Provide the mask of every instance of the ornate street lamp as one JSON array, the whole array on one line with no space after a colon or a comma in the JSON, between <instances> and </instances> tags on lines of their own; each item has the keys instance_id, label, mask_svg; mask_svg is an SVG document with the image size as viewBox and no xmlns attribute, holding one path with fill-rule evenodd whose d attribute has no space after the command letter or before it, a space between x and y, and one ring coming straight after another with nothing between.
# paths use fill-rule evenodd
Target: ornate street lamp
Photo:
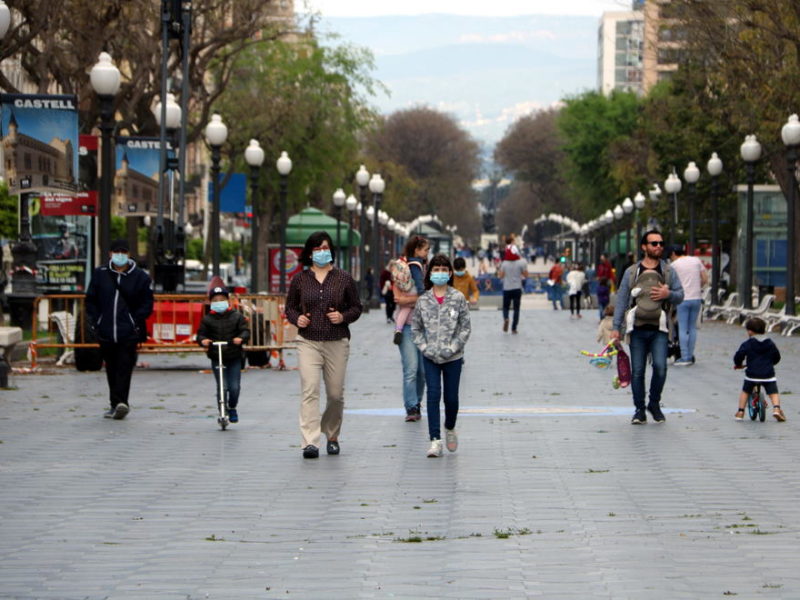
<instances>
[{"instance_id":1,"label":"ornate street lamp","mask_svg":"<svg viewBox=\"0 0 800 600\"><path fill-rule=\"evenodd\" d=\"M630 197L626 197L621 205L623 210L626 215L633 213L635 205L634 204ZM631 251L630 228L631 229L629 224L626 228L626 252Z\"/></svg>"},{"instance_id":2,"label":"ornate street lamp","mask_svg":"<svg viewBox=\"0 0 800 600\"><path fill-rule=\"evenodd\" d=\"M639 215L646 205L646 198L641 192L637 192L634 197L633 201L636 212L634 217L636 226L635 231L635 245L637 249L634 253L635 257L639 257L639 241L642 235L641 222Z\"/></svg>"},{"instance_id":3,"label":"ornate street lamp","mask_svg":"<svg viewBox=\"0 0 800 600\"><path fill-rule=\"evenodd\" d=\"M286 151L282 151L280 156L275 163L280 176L279 196L280 194L280 240L279 263L279 291L282 295L286 293L286 245L287 211L288 177L292 169L292 162Z\"/></svg>"},{"instance_id":4,"label":"ornate street lamp","mask_svg":"<svg viewBox=\"0 0 800 600\"><path fill-rule=\"evenodd\" d=\"M754 213L754 194L755 172L755 163L760 159L762 148L755 135L748 135L740 148L740 154L745 163L747 179L747 199L745 233L745 251L743 292L744 308L751 309L753 305L752 298L754 233L753 234Z\"/></svg>"},{"instance_id":5,"label":"ornate street lamp","mask_svg":"<svg viewBox=\"0 0 800 600\"><path fill-rule=\"evenodd\" d=\"M112 147L113 132L115 127L113 106L114 98L120 88L120 72L112 62L111 56L105 52L99 54L98 62L92 67L90 74L90 82L100 101L100 123L102 148L101 161L99 230L99 239L100 257L105 257L109 251L111 239L111 201L114 173ZM98 259L95 263L99 265L102 259Z\"/></svg>"},{"instance_id":6,"label":"ornate street lamp","mask_svg":"<svg viewBox=\"0 0 800 600\"><path fill-rule=\"evenodd\" d=\"M211 231L212 253L212 273L215 277L220 275L220 189L219 182L221 147L226 141L228 134L227 126L223 122L220 115L213 114L210 121L207 125L204 132L206 140L211 149L212 200Z\"/></svg>"},{"instance_id":7,"label":"ornate street lamp","mask_svg":"<svg viewBox=\"0 0 800 600\"><path fill-rule=\"evenodd\" d=\"M165 292L175 290L178 282L177 274L162 265L162 261L164 257L164 238L163 215L165 187L169 200L169 219L171 224L167 244L173 264L175 256L184 254L184 231L182 223L182 214L177 219L174 213L174 171L179 169L178 161L175 156L168 158L168 145L177 148L175 132L180 128L182 119L182 111L180 105L176 102L173 94L167 93L165 106L159 101L154 108L153 113L160 129L163 123L166 133L164 146L159 145L160 164L157 215L155 254L159 262L156 266L157 281L161 281ZM169 183L165 186L165 175L169 171ZM160 273L159 269L166 269Z\"/></svg>"},{"instance_id":8,"label":"ornate street lamp","mask_svg":"<svg viewBox=\"0 0 800 600\"><path fill-rule=\"evenodd\" d=\"M795 306L795 280L796 246L795 234L796 230L796 200L798 145L800 145L800 122L797 114L793 114L788 119L781 132L782 141L787 146L787 167L789 178L789 186L787 202L787 270L786 293L786 315L796 315Z\"/></svg>"},{"instance_id":9,"label":"ornate street lamp","mask_svg":"<svg viewBox=\"0 0 800 600\"><path fill-rule=\"evenodd\" d=\"M362 163L356 173L355 178L359 188L360 208L359 230L361 238L361 242L359 250L359 279L361 283L362 304L368 311L368 306L366 302L368 295L367 284L365 275L367 259L366 254L366 228L367 218L366 214L367 208L367 189L370 179L370 174Z\"/></svg>"},{"instance_id":10,"label":"ornate street lamp","mask_svg":"<svg viewBox=\"0 0 800 600\"><path fill-rule=\"evenodd\" d=\"M695 198L696 184L700 176L700 170L692 160L684 171L684 179L689 185L689 211L690 229L687 255L694 255L696 245L695 230Z\"/></svg>"},{"instance_id":11,"label":"ornate street lamp","mask_svg":"<svg viewBox=\"0 0 800 600\"><path fill-rule=\"evenodd\" d=\"M353 244L353 226L354 214L358 207L358 202L354 195L350 194L346 200L346 208L348 212L348 259L347 263L351 276L354 276L354 269L352 252Z\"/></svg>"},{"instance_id":12,"label":"ornate street lamp","mask_svg":"<svg viewBox=\"0 0 800 600\"><path fill-rule=\"evenodd\" d=\"M614 229L616 233L616 258L618 259L621 252L621 230L618 224ZM617 204L612 211L613 219L618 222L620 222L624 215L624 210L620 204Z\"/></svg>"},{"instance_id":13,"label":"ornate street lamp","mask_svg":"<svg viewBox=\"0 0 800 600\"><path fill-rule=\"evenodd\" d=\"M672 196L673 208L673 215L670 236L670 245L674 245L675 241L678 219L678 212L677 195L680 191L682 187L681 181L673 169L665 181L664 188L666 192Z\"/></svg>"},{"instance_id":14,"label":"ornate street lamp","mask_svg":"<svg viewBox=\"0 0 800 600\"><path fill-rule=\"evenodd\" d=\"M380 206L383 192L385 188L385 184L380 174L374 173L369 181L369 188L373 196L373 203L374 209L372 217L373 233L373 281L377 281L378 276L381 271L380 264L380 241L379 220ZM371 303L373 308L379 308L380 304L379 295L376 294Z\"/></svg>"},{"instance_id":15,"label":"ornate street lamp","mask_svg":"<svg viewBox=\"0 0 800 600\"><path fill-rule=\"evenodd\" d=\"M719 157L715 151L707 163L707 170L711 178L712 214L712 279L711 291L712 305L718 304L719 300L720 258L719 236L718 219L719 221L718 206L718 179L723 170L723 163Z\"/></svg>"},{"instance_id":16,"label":"ornate street lamp","mask_svg":"<svg viewBox=\"0 0 800 600\"><path fill-rule=\"evenodd\" d=\"M335 217L337 222L336 225L336 251L337 255L336 260L336 265L341 269L341 238L340 233L341 215L341 211L346 201L346 196L344 192L340 187L334 193L332 198L333 200Z\"/></svg>"},{"instance_id":17,"label":"ornate street lamp","mask_svg":"<svg viewBox=\"0 0 800 600\"><path fill-rule=\"evenodd\" d=\"M259 218L259 204L258 185L260 169L264 162L265 158L265 154L257 139L251 139L248 146L245 151L245 160L250 167L251 207L252 214L251 225L251 293L258 293L259 289L259 257L260 241Z\"/></svg>"}]
</instances>

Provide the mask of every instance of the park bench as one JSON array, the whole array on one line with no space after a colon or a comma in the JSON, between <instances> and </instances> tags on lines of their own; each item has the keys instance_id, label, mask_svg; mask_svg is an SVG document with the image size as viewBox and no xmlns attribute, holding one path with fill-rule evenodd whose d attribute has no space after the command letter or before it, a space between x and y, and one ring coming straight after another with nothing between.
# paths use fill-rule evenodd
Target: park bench
<instances>
[{"instance_id":1,"label":"park bench","mask_svg":"<svg viewBox=\"0 0 800 600\"><path fill-rule=\"evenodd\" d=\"M752 317L761 317L766 314L775 299L775 294L765 294L756 308L750 309L741 308L730 316L727 321L728 324L734 324L738 320L745 320Z\"/></svg>"}]
</instances>

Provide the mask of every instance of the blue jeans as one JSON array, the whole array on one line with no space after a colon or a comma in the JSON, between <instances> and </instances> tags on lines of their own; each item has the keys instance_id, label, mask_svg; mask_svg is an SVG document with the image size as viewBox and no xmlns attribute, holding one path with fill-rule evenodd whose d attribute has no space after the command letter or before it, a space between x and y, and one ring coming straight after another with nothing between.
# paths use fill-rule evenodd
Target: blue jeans
<instances>
[{"instance_id":1,"label":"blue jeans","mask_svg":"<svg viewBox=\"0 0 800 600\"><path fill-rule=\"evenodd\" d=\"M405 408L407 412L420 406L425 388L425 378L421 354L413 342L410 324L405 324L402 331L402 340L399 346L401 356L403 376L403 399Z\"/></svg>"},{"instance_id":2,"label":"blue jeans","mask_svg":"<svg viewBox=\"0 0 800 600\"><path fill-rule=\"evenodd\" d=\"M702 300L698 299L692 300L685 300L677 306L677 316L681 354L680 361L691 361L694 356L694 351L697 334L697 321L701 308Z\"/></svg>"},{"instance_id":3,"label":"blue jeans","mask_svg":"<svg viewBox=\"0 0 800 600\"><path fill-rule=\"evenodd\" d=\"M451 430L455 428L459 405L458 393L463 360L460 359L440 364L434 362L423 356L423 361L427 386L427 411L429 435L431 440L441 439L440 420L440 400L442 396L442 389L445 408L445 428Z\"/></svg>"},{"instance_id":4,"label":"blue jeans","mask_svg":"<svg viewBox=\"0 0 800 600\"><path fill-rule=\"evenodd\" d=\"M657 407L660 403L661 395L666 380L668 339L667 333L658 330L640 329L635 328L630 334L630 353L632 376L631 386L634 404L637 410L645 410L645 375L647 354L651 354L653 371L651 379L649 394L649 405Z\"/></svg>"},{"instance_id":5,"label":"blue jeans","mask_svg":"<svg viewBox=\"0 0 800 600\"><path fill-rule=\"evenodd\" d=\"M237 359L229 361L223 361L225 381L224 382L224 388L228 398L228 408L236 408L238 404L238 400L240 392L240 384L242 364L242 359ZM219 402L219 371L218 364L212 360L212 370L215 378L216 386L215 394Z\"/></svg>"},{"instance_id":6,"label":"blue jeans","mask_svg":"<svg viewBox=\"0 0 800 600\"><path fill-rule=\"evenodd\" d=\"M518 326L521 300L522 290L520 289L516 289L512 290L504 290L503 293L502 307L503 319L508 321L509 315L509 309L513 306L513 313L512 331L516 331Z\"/></svg>"}]
</instances>

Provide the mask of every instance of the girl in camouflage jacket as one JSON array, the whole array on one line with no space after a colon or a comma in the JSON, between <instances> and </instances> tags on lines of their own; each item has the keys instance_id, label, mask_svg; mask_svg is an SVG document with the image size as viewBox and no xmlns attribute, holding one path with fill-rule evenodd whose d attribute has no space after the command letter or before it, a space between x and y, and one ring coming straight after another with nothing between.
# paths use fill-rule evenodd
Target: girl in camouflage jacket
<instances>
[{"instance_id":1,"label":"girl in camouflage jacket","mask_svg":"<svg viewBox=\"0 0 800 600\"><path fill-rule=\"evenodd\" d=\"M453 452L457 449L458 439L455 430L459 402L458 391L463 360L464 347L470 335L471 329L468 304L462 293L452 287L453 268L448 258L438 254L430 262L425 280L427 290L417 301L411 325L413 340L422 354L427 390L427 404L428 426L431 443L427 457L437 457L442 455L442 446L440 424L440 401L443 397L445 408L445 433L447 450Z\"/></svg>"}]
</instances>

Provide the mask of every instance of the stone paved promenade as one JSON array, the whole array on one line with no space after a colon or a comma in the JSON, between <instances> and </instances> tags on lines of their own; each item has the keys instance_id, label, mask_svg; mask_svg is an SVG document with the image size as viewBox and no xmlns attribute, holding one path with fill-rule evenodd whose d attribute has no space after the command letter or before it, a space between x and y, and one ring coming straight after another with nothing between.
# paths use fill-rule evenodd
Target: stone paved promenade
<instances>
[{"instance_id":1,"label":"stone paved promenade","mask_svg":"<svg viewBox=\"0 0 800 600\"><path fill-rule=\"evenodd\" d=\"M732 353L745 336L741 328L709 323L700 331L697 366L670 369L664 399L667 424L632 427L630 393L611 388L611 373L593 368L577 351L595 348L595 313L571 322L566 311L524 310L518 337L502 333L497 310L475 311L462 383L459 451L435 460L426 458L426 422L406 424L401 415L399 354L381 314L373 310L354 326L341 456L302 460L297 425L299 386L297 371L250 370L244 374L239 424L222 433L213 419L212 376L196 372L206 365L204 357L146 357L152 366L135 372L131 415L123 422L102 419L106 394L104 374L60 370L54 375L15 376L18 391L0 391L0 597L26 599L141 599L576 598L800 598L800 405L800 339L775 338L785 358L777 370L788 422L734 422L733 416L741 375L730 370Z\"/></svg>"}]
</instances>

